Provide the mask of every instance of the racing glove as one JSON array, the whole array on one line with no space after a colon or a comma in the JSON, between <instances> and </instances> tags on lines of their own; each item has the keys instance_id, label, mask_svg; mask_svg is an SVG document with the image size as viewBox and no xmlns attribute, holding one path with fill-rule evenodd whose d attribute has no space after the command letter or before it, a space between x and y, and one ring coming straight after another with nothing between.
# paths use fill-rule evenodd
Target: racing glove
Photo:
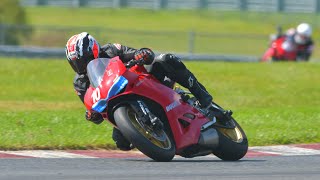
<instances>
[{"instance_id":1,"label":"racing glove","mask_svg":"<svg viewBox=\"0 0 320 180\"><path fill-rule=\"evenodd\" d=\"M152 64L153 60L154 60L155 56L154 52L151 49L147 48L142 48L138 50L134 53L134 59L137 60L141 60L143 64L149 65Z\"/></svg>"},{"instance_id":2,"label":"racing glove","mask_svg":"<svg viewBox=\"0 0 320 180\"><path fill-rule=\"evenodd\" d=\"M93 112L86 110L86 112L85 116L86 120L90 121L96 124L101 124L104 120L101 114L99 113Z\"/></svg>"}]
</instances>

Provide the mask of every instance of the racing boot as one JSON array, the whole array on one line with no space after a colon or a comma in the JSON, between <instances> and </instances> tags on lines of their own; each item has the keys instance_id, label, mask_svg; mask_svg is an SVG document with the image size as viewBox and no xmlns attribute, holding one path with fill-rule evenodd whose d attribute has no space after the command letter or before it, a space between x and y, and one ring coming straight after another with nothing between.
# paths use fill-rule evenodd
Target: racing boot
<instances>
[{"instance_id":1,"label":"racing boot","mask_svg":"<svg viewBox=\"0 0 320 180\"><path fill-rule=\"evenodd\" d=\"M191 93L196 97L200 104L202 111L210 120L214 120L214 114L212 110L213 109L212 102L213 98L212 97L208 92L205 87L201 84L189 70L185 70L184 73L184 79L180 79L182 78L178 79L183 81L177 82L186 88L188 88Z\"/></svg>"},{"instance_id":2,"label":"racing boot","mask_svg":"<svg viewBox=\"0 0 320 180\"><path fill-rule=\"evenodd\" d=\"M179 80L181 81L177 82L186 88L188 88L191 93L197 98L200 104L201 108L207 108L211 107L213 97L208 93L206 89L196 78L190 71L186 69L183 74L184 74L184 78L183 79L179 78Z\"/></svg>"},{"instance_id":3,"label":"racing boot","mask_svg":"<svg viewBox=\"0 0 320 180\"><path fill-rule=\"evenodd\" d=\"M201 107L206 109L211 107L213 97L212 99L212 97L206 90L204 86L196 80L194 84L190 89L189 87L190 92L197 98L200 103L200 105Z\"/></svg>"},{"instance_id":4,"label":"racing boot","mask_svg":"<svg viewBox=\"0 0 320 180\"><path fill-rule=\"evenodd\" d=\"M182 86L186 88L197 98L200 103L202 108L205 108L211 105L212 100L212 96L209 94L205 88L187 68L181 60L181 59L173 54L162 54L164 55L157 56L155 60L155 62L153 66L153 71L152 71L154 75L160 77L156 79L161 79L165 76L169 77L171 80L176 82Z\"/></svg>"}]
</instances>

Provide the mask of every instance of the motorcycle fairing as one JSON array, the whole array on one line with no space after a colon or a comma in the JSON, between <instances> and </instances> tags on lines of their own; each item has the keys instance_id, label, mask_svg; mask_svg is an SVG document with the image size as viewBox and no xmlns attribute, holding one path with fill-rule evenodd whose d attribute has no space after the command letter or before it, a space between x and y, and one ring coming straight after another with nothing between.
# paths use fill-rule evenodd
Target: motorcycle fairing
<instances>
[{"instance_id":1,"label":"motorcycle fairing","mask_svg":"<svg viewBox=\"0 0 320 180\"><path fill-rule=\"evenodd\" d=\"M200 136L200 130L203 125L208 122L208 119L196 109L181 100L181 96L172 89L162 84L151 75L137 72L137 69L131 68L130 71L126 71L126 69L122 62L119 58L111 58L102 79L97 88L90 86L85 95L85 104L87 109L102 112L107 106L107 102L117 97L129 95L136 95L147 98L159 104L166 114L174 137L177 149L182 149L191 145L198 143ZM111 90L116 78L123 76L127 81L122 80L114 86L115 90ZM194 115L193 119L188 117L188 113ZM122 93L118 93L124 88L126 90ZM114 96L108 96L110 89L110 93ZM189 124L186 127L185 124Z\"/></svg>"},{"instance_id":2,"label":"motorcycle fairing","mask_svg":"<svg viewBox=\"0 0 320 180\"><path fill-rule=\"evenodd\" d=\"M101 113L107 106L107 101L116 95L123 90L128 83L128 81L125 77L121 76L126 70L125 66L119 58L120 57L115 57L111 59L105 58L100 58L93 60L88 64L87 69L88 74L91 86L88 89L85 95L85 102L84 100L85 105L88 110L93 110Z\"/></svg>"},{"instance_id":3,"label":"motorcycle fairing","mask_svg":"<svg viewBox=\"0 0 320 180\"><path fill-rule=\"evenodd\" d=\"M281 60L281 59L288 60L295 60L296 58L297 52L296 47L293 46L293 42L289 40L285 37L284 37L277 39L273 44L273 45L275 49L275 53L274 57L277 61L278 59ZM288 48L290 48L290 49L288 52Z\"/></svg>"},{"instance_id":4,"label":"motorcycle fairing","mask_svg":"<svg viewBox=\"0 0 320 180\"><path fill-rule=\"evenodd\" d=\"M96 111L100 113L107 107L107 101L112 97L116 95L122 90L123 90L128 83L128 81L125 77L121 76L119 76L115 81L109 90L107 94L107 97L103 99L101 99L94 104L93 103L92 110Z\"/></svg>"},{"instance_id":5,"label":"motorcycle fairing","mask_svg":"<svg viewBox=\"0 0 320 180\"><path fill-rule=\"evenodd\" d=\"M291 40L284 36L277 39L272 42L270 47L264 54L262 58L262 62L270 60L268 59L279 60L283 60L294 61L297 57L298 47L293 45Z\"/></svg>"}]
</instances>

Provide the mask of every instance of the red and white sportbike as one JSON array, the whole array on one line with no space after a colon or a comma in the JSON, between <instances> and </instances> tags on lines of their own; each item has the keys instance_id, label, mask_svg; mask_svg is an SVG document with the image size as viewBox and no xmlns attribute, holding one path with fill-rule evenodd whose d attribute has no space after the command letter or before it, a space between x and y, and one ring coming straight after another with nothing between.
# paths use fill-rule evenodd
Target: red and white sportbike
<instances>
[{"instance_id":1,"label":"red and white sportbike","mask_svg":"<svg viewBox=\"0 0 320 180\"><path fill-rule=\"evenodd\" d=\"M87 70L91 85L87 91L85 98L85 104L87 109L101 113L103 117L119 129L126 138L129 141L139 150L147 156L156 161L171 161L176 154L188 158L207 155L212 153L223 160L233 161L241 159L247 153L248 145L248 141L244 132L238 123L233 119L231 111L226 111L214 102L210 111L201 109L198 100L194 97L190 97L187 92L179 88L172 89L162 84L152 75L147 73L146 69L141 65L141 61L133 60L125 65L118 57L110 59L106 58L99 58L91 61L87 66Z\"/></svg>"},{"instance_id":2,"label":"red and white sportbike","mask_svg":"<svg viewBox=\"0 0 320 180\"><path fill-rule=\"evenodd\" d=\"M275 61L305 61L309 60L303 57L297 55L304 50L305 47L304 47L300 45L300 46L293 42L294 41L286 36L280 36L280 37L271 42L270 46L266 51L262 57L261 60L261 62Z\"/></svg>"}]
</instances>

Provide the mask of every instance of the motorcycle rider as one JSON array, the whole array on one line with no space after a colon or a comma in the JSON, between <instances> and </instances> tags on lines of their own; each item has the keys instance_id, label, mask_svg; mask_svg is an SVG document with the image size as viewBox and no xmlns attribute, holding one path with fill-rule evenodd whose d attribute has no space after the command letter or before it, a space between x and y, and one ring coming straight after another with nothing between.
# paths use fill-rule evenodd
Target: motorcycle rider
<instances>
[{"instance_id":1,"label":"motorcycle rider","mask_svg":"<svg viewBox=\"0 0 320 180\"><path fill-rule=\"evenodd\" d=\"M211 106L212 96L207 92L205 88L187 68L181 61L180 58L172 54L162 54L157 57L151 49L147 48L136 49L119 44L108 43L100 47L100 46L97 40L87 32L83 32L79 34L73 35L67 42L65 50L67 59L76 74L73 82L74 88L82 102L84 102L84 97L87 89L90 85L86 70L87 64L92 60L96 58L111 58L117 56L125 63L133 59L138 60L143 59L145 65L150 66L147 68L148 72L154 75L159 81L168 86L172 87L173 83L171 82L176 82L184 87L189 89L192 94L198 99L202 108L208 108ZM118 148L122 150L129 150L133 148L117 128L113 128L113 134L112 136ZM87 120L97 124L103 123L103 118L101 114L96 112L87 111L85 116Z\"/></svg>"},{"instance_id":2,"label":"motorcycle rider","mask_svg":"<svg viewBox=\"0 0 320 180\"><path fill-rule=\"evenodd\" d=\"M282 34L281 27L278 30L278 34L275 36L271 36L272 41L278 38L282 37L286 37L286 41L291 45L290 48L293 47L293 49L297 52L296 59L294 60L299 60L308 61L312 54L314 48L314 44L312 38L312 26L307 23L301 23L295 28L291 28L287 30L285 34Z\"/></svg>"}]
</instances>

